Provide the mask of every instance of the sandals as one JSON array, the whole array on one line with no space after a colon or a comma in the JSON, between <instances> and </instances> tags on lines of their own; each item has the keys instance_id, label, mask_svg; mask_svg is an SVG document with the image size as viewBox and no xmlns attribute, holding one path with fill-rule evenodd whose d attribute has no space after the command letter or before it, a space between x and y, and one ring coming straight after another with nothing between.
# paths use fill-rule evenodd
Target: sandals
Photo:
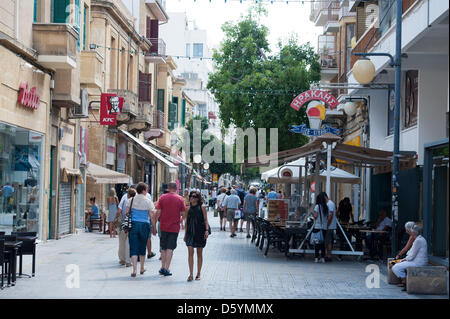
<instances>
[{"instance_id":1,"label":"sandals","mask_svg":"<svg viewBox=\"0 0 450 319\"><path fill-rule=\"evenodd\" d=\"M195 280L200 280L200 276L198 274L195 278Z\"/></svg>"},{"instance_id":2,"label":"sandals","mask_svg":"<svg viewBox=\"0 0 450 319\"><path fill-rule=\"evenodd\" d=\"M187 280L188 282L193 281L193 276L190 275Z\"/></svg>"},{"instance_id":3,"label":"sandals","mask_svg":"<svg viewBox=\"0 0 450 319\"><path fill-rule=\"evenodd\" d=\"M143 275L146 271L146 269L142 270L141 269L140 274Z\"/></svg>"},{"instance_id":4,"label":"sandals","mask_svg":"<svg viewBox=\"0 0 450 319\"><path fill-rule=\"evenodd\" d=\"M136 273L132 273L131 276L132 277L136 277Z\"/></svg>"}]
</instances>

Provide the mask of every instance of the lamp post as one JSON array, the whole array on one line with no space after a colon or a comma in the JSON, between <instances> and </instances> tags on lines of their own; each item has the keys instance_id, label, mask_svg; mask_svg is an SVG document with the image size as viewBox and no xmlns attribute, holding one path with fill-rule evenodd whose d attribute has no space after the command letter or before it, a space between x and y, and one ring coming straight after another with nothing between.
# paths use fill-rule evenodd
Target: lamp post
<instances>
[{"instance_id":1,"label":"lamp post","mask_svg":"<svg viewBox=\"0 0 450 319\"><path fill-rule=\"evenodd\" d=\"M392 185L392 210L393 214L392 241L392 253L394 257L398 249L397 237L396 232L398 221L398 199L399 187L400 187L398 178L399 172L399 160L400 122L400 109L401 87L401 59L402 55L401 51L402 19L402 0L396 0L396 49L395 58L388 53L352 53L356 56L360 56L364 57L356 62L353 70L355 79L362 84L368 84L373 80L375 73L375 69L372 62L365 57L370 56L388 56L390 59L390 65L395 67L395 97L394 120L394 137Z\"/></svg>"}]
</instances>

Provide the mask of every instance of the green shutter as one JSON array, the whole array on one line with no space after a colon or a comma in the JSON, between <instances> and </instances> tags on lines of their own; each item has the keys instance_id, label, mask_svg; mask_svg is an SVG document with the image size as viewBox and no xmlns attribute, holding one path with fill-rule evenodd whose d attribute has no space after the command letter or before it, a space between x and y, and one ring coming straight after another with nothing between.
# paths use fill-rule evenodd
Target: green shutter
<instances>
[{"instance_id":1,"label":"green shutter","mask_svg":"<svg viewBox=\"0 0 450 319\"><path fill-rule=\"evenodd\" d=\"M179 122L178 109L178 97L173 97L171 102L175 104L174 117L174 123L178 123Z\"/></svg>"},{"instance_id":2,"label":"green shutter","mask_svg":"<svg viewBox=\"0 0 450 319\"><path fill-rule=\"evenodd\" d=\"M157 100L157 110L163 112L164 112L164 96L165 94L164 89L158 89Z\"/></svg>"},{"instance_id":3,"label":"green shutter","mask_svg":"<svg viewBox=\"0 0 450 319\"><path fill-rule=\"evenodd\" d=\"M184 99L182 99L181 118L181 126L185 127L185 123L186 107L186 100Z\"/></svg>"},{"instance_id":4,"label":"green shutter","mask_svg":"<svg viewBox=\"0 0 450 319\"><path fill-rule=\"evenodd\" d=\"M177 114L177 105L174 103L170 103L169 106L169 122L168 124L169 130L173 130L175 127L176 120Z\"/></svg>"},{"instance_id":5,"label":"green shutter","mask_svg":"<svg viewBox=\"0 0 450 319\"><path fill-rule=\"evenodd\" d=\"M69 23L70 9L70 0L54 0L53 3L53 22L56 23Z\"/></svg>"},{"instance_id":6,"label":"green shutter","mask_svg":"<svg viewBox=\"0 0 450 319\"><path fill-rule=\"evenodd\" d=\"M33 22L37 22L37 0L34 0L34 9Z\"/></svg>"}]
</instances>

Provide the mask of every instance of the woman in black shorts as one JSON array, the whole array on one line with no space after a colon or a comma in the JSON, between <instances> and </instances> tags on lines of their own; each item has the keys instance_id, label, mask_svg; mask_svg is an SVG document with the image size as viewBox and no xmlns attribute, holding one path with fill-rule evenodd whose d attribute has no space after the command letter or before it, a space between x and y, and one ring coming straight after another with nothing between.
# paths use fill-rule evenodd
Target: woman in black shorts
<instances>
[{"instance_id":1,"label":"woman in black shorts","mask_svg":"<svg viewBox=\"0 0 450 319\"><path fill-rule=\"evenodd\" d=\"M186 223L186 229L184 239L187 246L189 255L188 260L190 274L187 281L193 281L193 268L194 248L197 248L197 273L196 280L200 280L200 275L203 259L202 253L205 246L208 235L208 224L206 208L203 205L203 201L200 192L192 190L189 196L190 206L187 210Z\"/></svg>"}]
</instances>

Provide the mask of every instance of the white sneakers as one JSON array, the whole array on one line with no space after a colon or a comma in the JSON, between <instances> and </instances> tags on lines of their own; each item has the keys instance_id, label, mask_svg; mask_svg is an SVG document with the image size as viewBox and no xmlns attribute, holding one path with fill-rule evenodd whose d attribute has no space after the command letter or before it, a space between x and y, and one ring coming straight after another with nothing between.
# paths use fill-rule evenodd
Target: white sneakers
<instances>
[{"instance_id":1,"label":"white sneakers","mask_svg":"<svg viewBox=\"0 0 450 319\"><path fill-rule=\"evenodd\" d=\"M321 258L320 261L321 263L325 263L325 258Z\"/></svg>"},{"instance_id":2,"label":"white sneakers","mask_svg":"<svg viewBox=\"0 0 450 319\"><path fill-rule=\"evenodd\" d=\"M315 258L314 262L317 263L319 262L319 259L317 258Z\"/></svg>"}]
</instances>

